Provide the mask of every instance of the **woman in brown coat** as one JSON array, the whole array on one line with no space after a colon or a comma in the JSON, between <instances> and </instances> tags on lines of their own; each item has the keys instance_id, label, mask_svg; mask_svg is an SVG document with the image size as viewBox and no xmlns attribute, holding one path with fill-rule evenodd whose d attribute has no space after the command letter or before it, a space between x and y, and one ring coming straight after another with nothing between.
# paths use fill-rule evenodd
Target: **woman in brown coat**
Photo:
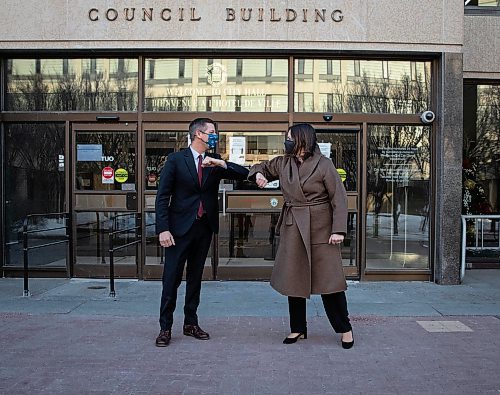
<instances>
[{"instance_id":1,"label":"woman in brown coat","mask_svg":"<svg viewBox=\"0 0 500 395\"><path fill-rule=\"evenodd\" d=\"M285 155L255 165L250 169L249 178L262 188L270 181L279 179L284 201L284 205L276 228L280 235L280 242L271 278L271 286L280 293L288 297L291 334L282 341L286 344L294 343L299 339L307 339L306 300L312 294L321 294L327 316L336 333L342 333L342 347L351 348L354 343L351 326L349 321L345 291L347 287L342 268L340 245L346 233L347 221L347 212L346 191L331 160L322 155L316 142L315 128L308 124L299 124L289 128L285 142Z\"/></svg>"}]
</instances>

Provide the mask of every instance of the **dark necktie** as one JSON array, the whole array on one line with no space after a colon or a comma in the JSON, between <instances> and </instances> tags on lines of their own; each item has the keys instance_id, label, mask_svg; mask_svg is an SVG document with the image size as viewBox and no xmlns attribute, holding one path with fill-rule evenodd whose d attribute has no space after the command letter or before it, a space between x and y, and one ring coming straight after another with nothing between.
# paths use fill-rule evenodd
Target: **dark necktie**
<instances>
[{"instance_id":1,"label":"dark necktie","mask_svg":"<svg viewBox=\"0 0 500 395\"><path fill-rule=\"evenodd\" d=\"M198 158L198 167L197 171L198 175L198 179L200 187L201 187L202 183L202 155L199 155ZM197 217L200 218L203 216L203 204L200 198L200 202L197 214Z\"/></svg>"}]
</instances>

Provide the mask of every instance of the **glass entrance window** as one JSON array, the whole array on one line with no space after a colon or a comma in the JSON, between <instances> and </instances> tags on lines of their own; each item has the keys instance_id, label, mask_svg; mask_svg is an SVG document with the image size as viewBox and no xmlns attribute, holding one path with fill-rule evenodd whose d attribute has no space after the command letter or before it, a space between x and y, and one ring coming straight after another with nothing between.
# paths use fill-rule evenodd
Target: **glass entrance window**
<instances>
[{"instance_id":1,"label":"glass entrance window","mask_svg":"<svg viewBox=\"0 0 500 395\"><path fill-rule=\"evenodd\" d=\"M128 245L136 240L135 227L138 220L136 214L139 209L137 200L136 153L136 124L102 124L93 126L85 124L72 124L73 134L73 200L74 268L75 276L87 276L92 273L99 276L108 275L110 237L113 236L113 248L120 248L115 251L116 276L137 276L137 263L139 258L135 245Z\"/></svg>"},{"instance_id":2,"label":"glass entrance window","mask_svg":"<svg viewBox=\"0 0 500 395\"><path fill-rule=\"evenodd\" d=\"M218 248L220 265L228 264L228 259L238 256L251 258L256 262L266 263L265 258L273 258L277 244L273 245L274 235L273 226L276 222L280 207L274 208L272 214L249 206L241 207L224 215L222 211L224 195L220 192L220 221L219 244ZM188 146L187 131L146 131L145 136L145 203L146 265L163 263L164 257L163 252L159 245L154 226L155 222L154 202L156 196L154 192L158 187L161 171L169 154L179 151ZM269 160L284 153L283 143L286 126L283 126L283 132L271 131L245 131L231 130L225 125L221 125L219 135L219 142L216 150L224 160L231 161L247 167L265 160ZM256 185L248 181L241 181L221 180L220 191L224 190L228 193L259 189ZM278 182L273 182L265 190L280 195ZM247 257L242 251L252 251ZM245 196L241 195L236 199L244 199L246 204ZM237 263L233 258L231 264Z\"/></svg>"},{"instance_id":3,"label":"glass entrance window","mask_svg":"<svg viewBox=\"0 0 500 395\"><path fill-rule=\"evenodd\" d=\"M21 266L23 262L23 222L28 214L38 214L59 213L65 211L65 149L64 124L45 124L5 124L5 146L4 150L5 166L4 176L5 188L5 219L4 228L6 243L6 266ZM29 230L38 231L29 237L30 245L38 245L64 239L64 229L48 230L63 227L63 223L53 217L46 216L35 217L29 224ZM61 244L48 248L38 249L30 252L30 267L48 268L59 267L66 267L66 244Z\"/></svg>"},{"instance_id":4,"label":"glass entrance window","mask_svg":"<svg viewBox=\"0 0 500 395\"><path fill-rule=\"evenodd\" d=\"M384 126L372 125L368 129L367 181L366 222L366 269L429 269L430 163L430 127L416 126Z\"/></svg>"},{"instance_id":5,"label":"glass entrance window","mask_svg":"<svg viewBox=\"0 0 500 395\"><path fill-rule=\"evenodd\" d=\"M164 252L159 243L158 237L155 232L156 215L154 210L156 194L159 185L161 172L166 161L169 155L188 147L188 134L187 126L185 131L171 131L167 130L153 131L145 131L145 138L144 174L145 176L144 184L146 192L145 197L145 203L146 211L144 215L145 237L145 252L146 250L145 265L164 264Z\"/></svg>"},{"instance_id":6,"label":"glass entrance window","mask_svg":"<svg viewBox=\"0 0 500 395\"><path fill-rule=\"evenodd\" d=\"M347 233L342 246L342 258L343 266L351 269L346 270L346 275L358 275L359 262L357 259L358 199L358 173L359 159L358 155L359 151L358 146L359 130L353 131L346 131L330 129L316 129L317 135L317 141L321 151L327 157L331 159L338 171L348 195L348 208Z\"/></svg>"},{"instance_id":7,"label":"glass entrance window","mask_svg":"<svg viewBox=\"0 0 500 395\"><path fill-rule=\"evenodd\" d=\"M266 160L270 160L276 157L284 154L284 139L286 126L282 132L265 131L253 132L225 131L220 132L218 152L223 159L248 167Z\"/></svg>"},{"instance_id":8,"label":"glass entrance window","mask_svg":"<svg viewBox=\"0 0 500 395\"><path fill-rule=\"evenodd\" d=\"M463 145L464 149L463 164L463 187L462 214L484 215L500 213L500 85L487 85L468 83L464 85L464 134Z\"/></svg>"},{"instance_id":9,"label":"glass entrance window","mask_svg":"<svg viewBox=\"0 0 500 395\"><path fill-rule=\"evenodd\" d=\"M144 160L145 172L145 182L146 190L157 190L161 171L167 159L168 155L188 147L188 131L147 131L145 134L145 156Z\"/></svg>"},{"instance_id":10,"label":"glass entrance window","mask_svg":"<svg viewBox=\"0 0 500 395\"><path fill-rule=\"evenodd\" d=\"M355 192L358 188L358 145L358 132L340 132L317 129L317 141L323 154L331 159L335 165L340 175L343 180L344 186L348 192Z\"/></svg>"},{"instance_id":11,"label":"glass entrance window","mask_svg":"<svg viewBox=\"0 0 500 395\"><path fill-rule=\"evenodd\" d=\"M8 110L13 111L136 111L138 94L138 59L111 58L55 59L38 59L8 59L7 64L7 86L6 105Z\"/></svg>"},{"instance_id":12,"label":"glass entrance window","mask_svg":"<svg viewBox=\"0 0 500 395\"><path fill-rule=\"evenodd\" d=\"M133 242L136 238L134 229L135 223L135 213L91 211L93 212L79 212L75 213L75 229L76 233L75 254L76 265L105 265L109 264L109 236L111 229L122 232L114 237L113 242L115 247ZM136 265L137 258L135 244L119 250L115 252L114 260L114 264L119 265Z\"/></svg>"},{"instance_id":13,"label":"glass entrance window","mask_svg":"<svg viewBox=\"0 0 500 395\"><path fill-rule=\"evenodd\" d=\"M225 216L220 215L219 250L219 265L271 265L275 258L279 240L276 234L276 226L279 215L279 212L274 213L252 212L233 213Z\"/></svg>"},{"instance_id":14,"label":"glass entrance window","mask_svg":"<svg viewBox=\"0 0 500 395\"><path fill-rule=\"evenodd\" d=\"M427 110L430 106L431 78L431 63L423 61L408 61L348 59L296 59L294 65L295 90L294 95L294 111L301 112L383 113L412 114Z\"/></svg>"},{"instance_id":15,"label":"glass entrance window","mask_svg":"<svg viewBox=\"0 0 500 395\"><path fill-rule=\"evenodd\" d=\"M219 140L216 151L224 160L233 162L246 167L250 167L265 160L270 160L277 156L284 154L284 132L287 126L283 126L283 132L269 131L231 131L223 127L219 134ZM176 152L188 147L189 143L187 131L146 131L145 136L145 156L144 165L146 190L157 190L161 171L169 154ZM245 182L242 184L236 182L233 189L249 189L250 185ZM279 182L268 186L268 188L276 189Z\"/></svg>"},{"instance_id":16,"label":"glass entrance window","mask_svg":"<svg viewBox=\"0 0 500 395\"><path fill-rule=\"evenodd\" d=\"M259 112L288 112L288 59L194 59L172 58L150 58L145 60L145 111L200 111Z\"/></svg>"},{"instance_id":17,"label":"glass entrance window","mask_svg":"<svg viewBox=\"0 0 500 395\"><path fill-rule=\"evenodd\" d=\"M76 134L76 151L75 155L76 159L75 172L75 189L81 191L110 191L114 190L129 191L135 191L135 176L136 150L135 133L130 132L112 131L78 131Z\"/></svg>"},{"instance_id":18,"label":"glass entrance window","mask_svg":"<svg viewBox=\"0 0 500 395\"><path fill-rule=\"evenodd\" d=\"M283 132L265 131L252 132L236 131L224 131L220 132L218 152L224 160L233 162L249 168L253 165L266 160L270 160L276 157L284 154L284 132L287 128L284 126ZM225 190L260 190L255 184L245 180L236 182L223 180ZM268 184L265 188L267 190L279 190L279 181L277 180Z\"/></svg>"}]
</instances>

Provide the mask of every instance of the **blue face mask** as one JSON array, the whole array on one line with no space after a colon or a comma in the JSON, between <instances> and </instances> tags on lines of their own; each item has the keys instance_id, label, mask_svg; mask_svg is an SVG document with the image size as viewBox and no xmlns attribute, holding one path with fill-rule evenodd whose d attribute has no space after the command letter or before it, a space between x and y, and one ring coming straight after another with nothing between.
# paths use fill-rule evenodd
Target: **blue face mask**
<instances>
[{"instance_id":1,"label":"blue face mask","mask_svg":"<svg viewBox=\"0 0 500 395\"><path fill-rule=\"evenodd\" d=\"M216 147L219 138L218 134L211 134L200 131L202 133L208 135L208 140L206 143L210 149L212 149Z\"/></svg>"}]
</instances>

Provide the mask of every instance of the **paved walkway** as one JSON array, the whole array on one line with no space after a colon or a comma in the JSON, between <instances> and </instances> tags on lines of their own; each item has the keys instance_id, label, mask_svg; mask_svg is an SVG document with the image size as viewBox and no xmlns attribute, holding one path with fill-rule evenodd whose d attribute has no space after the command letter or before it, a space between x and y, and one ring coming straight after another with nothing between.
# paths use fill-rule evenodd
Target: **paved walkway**
<instances>
[{"instance_id":1,"label":"paved walkway","mask_svg":"<svg viewBox=\"0 0 500 395\"><path fill-rule=\"evenodd\" d=\"M500 271L492 270L467 271L464 284L459 286L441 286L424 282L391 282L351 283L347 293L356 342L352 350L341 349L339 335L334 334L329 326L319 297L313 297L308 304L309 339L287 346L281 343L288 330L286 298L273 291L266 282L207 282L203 283L200 323L211 334L212 340L203 342L182 335L182 308L177 311L171 346L157 349L153 343L158 331L157 316L161 286L158 281L116 281L116 299L108 297L108 282L96 280L33 279L29 282L33 297L22 298L22 279L0 279L0 393L19 394L35 393L60 394L306 394L500 394ZM179 302L185 291L181 285Z\"/></svg>"}]
</instances>

